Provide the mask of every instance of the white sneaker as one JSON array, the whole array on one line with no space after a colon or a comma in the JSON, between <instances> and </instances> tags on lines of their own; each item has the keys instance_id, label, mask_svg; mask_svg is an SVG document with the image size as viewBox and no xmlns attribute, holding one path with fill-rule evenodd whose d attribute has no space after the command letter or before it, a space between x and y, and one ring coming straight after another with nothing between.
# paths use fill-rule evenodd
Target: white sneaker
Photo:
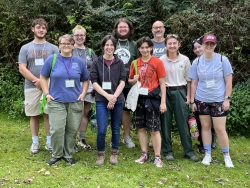
<instances>
[{"instance_id":1,"label":"white sneaker","mask_svg":"<svg viewBox=\"0 0 250 188\"><path fill-rule=\"evenodd\" d=\"M132 140L130 136L126 137L124 137L123 142L128 148L132 148L136 146L135 145Z\"/></svg>"},{"instance_id":2,"label":"white sneaker","mask_svg":"<svg viewBox=\"0 0 250 188\"><path fill-rule=\"evenodd\" d=\"M224 156L224 158L225 166L229 168L234 168L234 166L230 157L231 156Z\"/></svg>"},{"instance_id":3,"label":"white sneaker","mask_svg":"<svg viewBox=\"0 0 250 188\"><path fill-rule=\"evenodd\" d=\"M52 153L52 148L51 143L46 143L45 148L47 150L51 153Z\"/></svg>"},{"instance_id":4,"label":"white sneaker","mask_svg":"<svg viewBox=\"0 0 250 188\"><path fill-rule=\"evenodd\" d=\"M30 151L31 154L35 154L39 152L40 147L39 143L32 143L30 150Z\"/></svg>"},{"instance_id":5,"label":"white sneaker","mask_svg":"<svg viewBox=\"0 0 250 188\"><path fill-rule=\"evenodd\" d=\"M212 160L211 154L206 154L201 163L205 165L210 165L210 163Z\"/></svg>"}]
</instances>

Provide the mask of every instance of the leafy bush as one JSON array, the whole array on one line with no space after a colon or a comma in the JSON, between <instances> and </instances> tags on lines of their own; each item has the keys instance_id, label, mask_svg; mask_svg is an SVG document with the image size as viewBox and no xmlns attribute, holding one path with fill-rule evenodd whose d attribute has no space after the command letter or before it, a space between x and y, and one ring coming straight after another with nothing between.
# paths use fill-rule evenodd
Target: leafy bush
<instances>
[{"instance_id":1,"label":"leafy bush","mask_svg":"<svg viewBox=\"0 0 250 188\"><path fill-rule=\"evenodd\" d=\"M231 103L230 112L227 118L227 129L231 132L238 134L238 133L246 135L249 135L250 131L250 78L245 82L241 82L235 85L232 92L232 96Z\"/></svg>"},{"instance_id":2,"label":"leafy bush","mask_svg":"<svg viewBox=\"0 0 250 188\"><path fill-rule=\"evenodd\" d=\"M10 67L11 66L6 66L5 68L1 70L0 77L0 110L7 113L13 118L19 117L24 115L24 99L23 92L24 88L23 81L21 83L20 80L22 80L20 75L16 68Z\"/></svg>"}]
</instances>

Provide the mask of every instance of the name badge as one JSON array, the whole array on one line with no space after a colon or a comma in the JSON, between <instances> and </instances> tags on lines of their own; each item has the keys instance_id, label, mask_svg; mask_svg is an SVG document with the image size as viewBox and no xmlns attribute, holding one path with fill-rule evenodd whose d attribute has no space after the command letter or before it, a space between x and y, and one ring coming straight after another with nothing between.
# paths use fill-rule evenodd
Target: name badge
<instances>
[{"instance_id":1,"label":"name badge","mask_svg":"<svg viewBox=\"0 0 250 188\"><path fill-rule=\"evenodd\" d=\"M110 90L111 88L111 82L102 82L102 89L106 89Z\"/></svg>"},{"instance_id":2,"label":"name badge","mask_svg":"<svg viewBox=\"0 0 250 188\"><path fill-rule=\"evenodd\" d=\"M140 88L140 93L138 94L143 95L148 95L148 88Z\"/></svg>"},{"instance_id":3,"label":"name badge","mask_svg":"<svg viewBox=\"0 0 250 188\"><path fill-rule=\"evenodd\" d=\"M65 85L68 89L69 88L75 87L75 83L74 80L65 80Z\"/></svg>"},{"instance_id":4,"label":"name badge","mask_svg":"<svg viewBox=\"0 0 250 188\"><path fill-rule=\"evenodd\" d=\"M215 81L213 80L207 80L206 83L206 88L211 88L215 86Z\"/></svg>"},{"instance_id":5,"label":"name badge","mask_svg":"<svg viewBox=\"0 0 250 188\"><path fill-rule=\"evenodd\" d=\"M43 66L44 64L44 60L42 59L35 59L35 66Z\"/></svg>"}]
</instances>

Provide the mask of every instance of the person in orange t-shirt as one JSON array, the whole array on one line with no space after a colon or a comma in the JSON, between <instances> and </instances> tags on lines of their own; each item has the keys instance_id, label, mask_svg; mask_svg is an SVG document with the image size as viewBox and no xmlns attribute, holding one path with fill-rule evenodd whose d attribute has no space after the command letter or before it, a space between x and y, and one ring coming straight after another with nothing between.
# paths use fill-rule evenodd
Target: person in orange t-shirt
<instances>
[{"instance_id":1,"label":"person in orange t-shirt","mask_svg":"<svg viewBox=\"0 0 250 188\"><path fill-rule=\"evenodd\" d=\"M142 152L141 157L134 161L141 164L148 160L148 142L147 135L146 131L150 131L155 154L155 158L154 163L157 167L162 167L163 164L161 160L160 153L161 149L160 120L160 114L166 112L166 93L165 80L166 72L163 65L162 61L152 55L153 51L153 43L149 37L143 37L137 41L137 50L138 48L140 58L136 59L137 65L138 74L137 76L133 62L130 67L130 73L128 82L133 86L137 81L141 81L140 94L138 100L137 107L134 114L134 124L138 131L139 140Z\"/></svg>"}]
</instances>

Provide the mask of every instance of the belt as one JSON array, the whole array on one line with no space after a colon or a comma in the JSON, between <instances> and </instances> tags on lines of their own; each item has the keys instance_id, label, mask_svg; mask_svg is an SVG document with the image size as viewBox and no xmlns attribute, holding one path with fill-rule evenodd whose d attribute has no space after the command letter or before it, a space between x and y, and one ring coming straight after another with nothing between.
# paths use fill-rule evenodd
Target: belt
<instances>
[{"instance_id":1,"label":"belt","mask_svg":"<svg viewBox=\"0 0 250 188\"><path fill-rule=\"evenodd\" d=\"M167 85L166 89L169 90L175 90L186 89L186 86L170 86L168 87Z\"/></svg>"}]
</instances>

